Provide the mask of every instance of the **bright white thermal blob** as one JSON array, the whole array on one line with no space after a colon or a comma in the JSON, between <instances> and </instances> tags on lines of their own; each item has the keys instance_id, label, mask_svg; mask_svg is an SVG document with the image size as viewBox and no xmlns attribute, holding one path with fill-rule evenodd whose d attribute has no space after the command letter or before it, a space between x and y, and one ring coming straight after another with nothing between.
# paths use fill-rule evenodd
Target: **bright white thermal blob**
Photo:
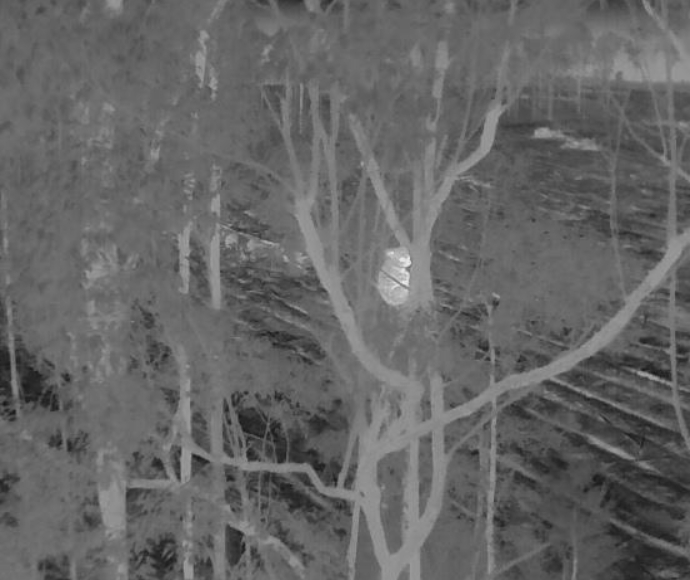
<instances>
[{"instance_id":1,"label":"bright white thermal blob","mask_svg":"<svg viewBox=\"0 0 690 580\"><path fill-rule=\"evenodd\" d=\"M409 293L409 288L411 259L408 249L404 247L387 249L385 253L386 257L382 266L379 272L377 287L380 294L384 301L391 306L401 306L407 301Z\"/></svg>"}]
</instances>

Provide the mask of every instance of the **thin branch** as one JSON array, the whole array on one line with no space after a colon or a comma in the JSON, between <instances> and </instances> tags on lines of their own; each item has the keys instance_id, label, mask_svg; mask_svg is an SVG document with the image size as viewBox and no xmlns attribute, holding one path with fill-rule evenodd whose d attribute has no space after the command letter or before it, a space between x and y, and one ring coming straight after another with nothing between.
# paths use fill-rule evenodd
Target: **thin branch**
<instances>
[{"instance_id":1,"label":"thin branch","mask_svg":"<svg viewBox=\"0 0 690 580\"><path fill-rule=\"evenodd\" d=\"M427 222L428 227L433 225L441 209L451 192L453 186L459 177L471 169L489 154L494 144L498 123L502 114L505 110L505 106L501 103L499 95L490 105L484 121L482 134L477 148L463 161L450 164L444 172L441 184L430 201Z\"/></svg>"},{"instance_id":2,"label":"thin branch","mask_svg":"<svg viewBox=\"0 0 690 580\"><path fill-rule=\"evenodd\" d=\"M306 191L306 186L301 165L296 153L292 132L292 123L291 119L292 111L292 84L289 77L289 73L286 73L285 90L285 97L281 99L281 108L280 106L281 119L278 125L288 157L292 174L295 181L295 187L296 191L303 195Z\"/></svg>"},{"instance_id":3,"label":"thin branch","mask_svg":"<svg viewBox=\"0 0 690 580\"><path fill-rule=\"evenodd\" d=\"M310 109L313 128L311 150L311 163L306 195L308 200L313 204L318 194L322 151L321 147L322 141L325 147L325 142L324 137L325 131L316 130L317 127L323 128L319 109L320 105L320 94L318 88L315 83L311 82L308 88L310 100Z\"/></svg>"},{"instance_id":4,"label":"thin branch","mask_svg":"<svg viewBox=\"0 0 690 580\"><path fill-rule=\"evenodd\" d=\"M674 122L676 117L674 97L675 87L672 78L670 61L667 56L665 60L666 68L667 116L670 123L667 149L669 153L669 195L667 225L667 239L671 239L677 232L678 225L677 172L681 159L678 148L677 135L677 129ZM680 397L678 379L676 312L677 276L675 272L671 276L669 287L668 309L670 342L669 348L672 400L680 432L688 452L690 452L690 432L682 408Z\"/></svg>"},{"instance_id":5,"label":"thin branch","mask_svg":"<svg viewBox=\"0 0 690 580\"><path fill-rule=\"evenodd\" d=\"M399 220L394 206L383 180L380 168L366 136L363 128L358 118L353 114L348 115L349 126L354 138L358 149L362 157L368 176L370 180L389 227L396 238L399 245L406 248L411 248L411 242L409 237L403 226Z\"/></svg>"},{"instance_id":6,"label":"thin branch","mask_svg":"<svg viewBox=\"0 0 690 580\"><path fill-rule=\"evenodd\" d=\"M180 444L195 455L215 465L221 464L229 467L233 467L246 472L261 472L281 474L298 473L305 475L316 489L325 496L350 502L356 502L359 498L358 494L349 490L331 487L324 484L312 466L306 463L285 462L280 463L261 461L251 461L240 458L232 458L223 452L215 455L208 452L198 445L186 431L181 431L180 436Z\"/></svg>"},{"instance_id":7,"label":"thin branch","mask_svg":"<svg viewBox=\"0 0 690 580\"><path fill-rule=\"evenodd\" d=\"M578 580L579 564L579 554L577 532L576 525L577 527L577 511L575 507L573 509L573 517L574 521L571 530L572 558L572 566L571 571L570 580Z\"/></svg>"},{"instance_id":8,"label":"thin branch","mask_svg":"<svg viewBox=\"0 0 690 580\"><path fill-rule=\"evenodd\" d=\"M450 64L447 38L443 38L437 45L434 66L434 78L432 88L432 98L435 102L434 111L427 116L426 127L429 137L424 153L423 172L423 184L425 193L431 194L435 183L435 174L440 164L439 158L441 154L438 147L438 123L441 116L443 101L443 94L447 70ZM415 217L423 215L422 207L415 202ZM414 230L413 237L418 235L418 231Z\"/></svg>"},{"instance_id":9,"label":"thin branch","mask_svg":"<svg viewBox=\"0 0 690 580\"><path fill-rule=\"evenodd\" d=\"M495 530L494 526L496 493L496 472L498 443L497 438L497 423L498 419L497 406L497 398L491 400L492 416L490 423L489 461L486 506L486 526L485 530L486 538L487 572L490 576L494 571L496 566L495 545ZM487 317L487 335L489 346L490 363L489 382L490 387L495 384L496 354L493 333L493 305L490 298L486 300Z\"/></svg>"},{"instance_id":10,"label":"thin branch","mask_svg":"<svg viewBox=\"0 0 690 580\"><path fill-rule=\"evenodd\" d=\"M355 566L357 558L360 521L361 517L361 507L356 503L353 507L353 513L351 518L350 533L350 537L347 550L348 574L348 580L354 580L356 570Z\"/></svg>"},{"instance_id":11,"label":"thin branch","mask_svg":"<svg viewBox=\"0 0 690 580\"><path fill-rule=\"evenodd\" d=\"M610 180L610 190L609 201L610 205L609 226L611 233L611 241L621 295L623 299L627 296L627 291L625 281L620 244L618 217L618 163L620 155L620 151L623 123L619 116L617 127L615 145L611 155L608 161L608 165Z\"/></svg>"},{"instance_id":12,"label":"thin branch","mask_svg":"<svg viewBox=\"0 0 690 580\"><path fill-rule=\"evenodd\" d=\"M359 434L364 428L365 422L364 407L360 397L355 401L356 407L354 415L348 435L348 440L343 458L342 465L337 480L336 487L341 488L345 488L347 478L352 462L355 447Z\"/></svg>"},{"instance_id":13,"label":"thin branch","mask_svg":"<svg viewBox=\"0 0 690 580\"><path fill-rule=\"evenodd\" d=\"M671 387L672 401L681 436L688 452L690 453L690 431L683 412L680 396L678 377L678 365L677 358L678 354L677 341L676 316L675 315L677 306L676 302L677 284L677 277L674 272L672 276L669 291L668 309L669 315L669 328L670 340L669 351L671 374Z\"/></svg>"},{"instance_id":14,"label":"thin branch","mask_svg":"<svg viewBox=\"0 0 690 580\"><path fill-rule=\"evenodd\" d=\"M552 545L551 542L544 542L531 550L512 560L501 567L492 574L485 579L487 580L493 580L509 571L516 566L536 556Z\"/></svg>"},{"instance_id":15,"label":"thin branch","mask_svg":"<svg viewBox=\"0 0 690 580\"><path fill-rule=\"evenodd\" d=\"M312 129L314 133L314 137L319 139L322 147L327 170L328 196L330 208L330 222L329 226L330 244L330 262L338 265L340 258L340 234L341 226L339 190L336 159L336 145L339 133L340 105L340 94L337 87L333 87L330 92L330 135L326 130L319 111L320 102L317 88L312 82L309 87L311 109L312 113ZM318 147L318 143L313 143L311 148ZM311 171L318 171L314 164ZM313 155L313 160L317 157Z\"/></svg>"},{"instance_id":16,"label":"thin branch","mask_svg":"<svg viewBox=\"0 0 690 580\"><path fill-rule=\"evenodd\" d=\"M7 349L9 360L11 394L16 419L21 418L22 414L23 399L17 363L16 334L14 318L14 309L11 290L12 282L10 259L9 233L9 221L7 197L5 190L0 190L0 218L2 242L2 258L4 290L5 322L6 327Z\"/></svg>"}]
</instances>

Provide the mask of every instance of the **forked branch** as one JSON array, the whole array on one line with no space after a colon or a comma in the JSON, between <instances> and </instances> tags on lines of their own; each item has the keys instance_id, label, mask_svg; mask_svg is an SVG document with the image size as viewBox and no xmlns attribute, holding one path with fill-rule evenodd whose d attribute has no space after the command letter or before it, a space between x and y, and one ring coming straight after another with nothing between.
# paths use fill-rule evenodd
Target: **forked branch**
<instances>
[{"instance_id":1,"label":"forked branch","mask_svg":"<svg viewBox=\"0 0 690 580\"><path fill-rule=\"evenodd\" d=\"M305 248L321 284L327 292L335 314L353 353L361 364L375 379L394 391L422 390L422 386L417 381L382 363L366 343L359 326L354 312L344 292L340 278L340 274L335 266L329 266L326 261L324 247L318 233L311 214L311 207L307 199L297 199L295 203L295 215L305 242Z\"/></svg>"},{"instance_id":2,"label":"forked branch","mask_svg":"<svg viewBox=\"0 0 690 580\"><path fill-rule=\"evenodd\" d=\"M358 149L364 163L367 175L372 184L374 191L389 227L395 236L399 245L409 249L411 246L411 241L398 217L393 203L383 180L380 168L361 124L358 118L353 113L348 116L350 129L355 140Z\"/></svg>"},{"instance_id":3,"label":"forked branch","mask_svg":"<svg viewBox=\"0 0 690 580\"><path fill-rule=\"evenodd\" d=\"M490 106L485 118L479 144L469 156L460 162L453 162L445 169L441 183L430 201L427 225L432 227L443 205L449 196L453 186L459 177L469 171L490 153L494 143L499 120L506 107L497 96Z\"/></svg>"}]
</instances>

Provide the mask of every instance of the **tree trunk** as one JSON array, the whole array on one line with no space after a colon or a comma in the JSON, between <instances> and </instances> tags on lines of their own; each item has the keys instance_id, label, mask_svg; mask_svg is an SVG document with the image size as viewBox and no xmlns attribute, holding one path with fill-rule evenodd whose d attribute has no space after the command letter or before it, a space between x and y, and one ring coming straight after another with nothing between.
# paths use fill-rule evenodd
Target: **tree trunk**
<instances>
[{"instance_id":1,"label":"tree trunk","mask_svg":"<svg viewBox=\"0 0 690 580\"><path fill-rule=\"evenodd\" d=\"M222 287L220 265L220 233L219 224L221 207L220 192L221 171L219 167L214 165L211 170L210 188L212 197L211 204L211 215L214 220L208 252L208 263L209 281L211 292L211 308L216 311L220 311L223 307L222 300ZM212 376L211 393L209 415L209 429L211 454L216 457L224 455L224 411L225 401L222 378L212 368L211 372ZM226 548L226 526L223 517L218 517L212 525L213 531L213 556L214 580L226 580L227 569ZM218 506L225 505L226 474L224 466L219 463L214 465L212 478L213 494ZM210 365L215 366L215 360L210 360Z\"/></svg>"},{"instance_id":2,"label":"tree trunk","mask_svg":"<svg viewBox=\"0 0 690 580\"><path fill-rule=\"evenodd\" d=\"M191 435L192 431L191 369L187 350L180 336L176 348L176 355L179 377L179 389L178 418L181 423L181 428ZM182 564L183 580L193 580L195 575L194 562L194 516L192 498L188 496L185 500L182 528ZM189 217L178 237L178 254L180 278L180 291L184 296L188 296L190 287L190 259L191 249L190 242L192 226L192 221ZM192 476L192 454L190 450L183 446L180 452L180 483L184 485L190 481ZM185 181L184 190L184 195L187 202L191 202L194 186L194 176L190 173ZM184 207L187 214L188 204Z\"/></svg>"},{"instance_id":3,"label":"tree trunk","mask_svg":"<svg viewBox=\"0 0 690 580\"><path fill-rule=\"evenodd\" d=\"M111 219L106 200L101 199L100 192L95 192L95 219L86 225L82 242L82 257L86 265L84 286L87 298L86 311L88 337L85 343L86 364L92 379L91 388L100 390L90 399L97 402L89 412L96 415L94 422L101 425L101 433L91 433L96 449L97 494L105 535L106 557L105 579L110 580L128 580L128 552L126 544L126 488L127 472L125 459L119 448L118 438L123 432L115 410L108 402L118 400L116 389L117 377L123 374L125 365L123 356L117 349L118 339L127 316L119 295L120 275L118 248L110 241L112 234ZM112 160L108 158L112 149L114 107L106 102L102 107L96 134L91 143L94 151L99 149L105 153L103 164L88 168L98 176L103 188L112 186ZM85 165L89 166L89 159L85 159Z\"/></svg>"}]
</instances>

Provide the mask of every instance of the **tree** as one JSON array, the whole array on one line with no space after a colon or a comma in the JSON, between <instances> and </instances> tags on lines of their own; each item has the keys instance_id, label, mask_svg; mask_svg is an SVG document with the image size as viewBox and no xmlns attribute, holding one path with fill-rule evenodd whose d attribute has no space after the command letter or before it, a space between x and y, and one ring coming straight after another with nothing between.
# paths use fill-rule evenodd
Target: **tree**
<instances>
[{"instance_id":1,"label":"tree","mask_svg":"<svg viewBox=\"0 0 690 580\"><path fill-rule=\"evenodd\" d=\"M532 216L532 202L515 191L520 171L493 151L500 118L545 62L532 66L525 41L544 2L378 3L345 2L311 10L306 25L279 30L269 42L253 29L242 6L220 0L191 6L105 3L106 12L69 3L63 8L10 4L5 10L12 62L4 63L13 92L7 106L16 149L4 148L22 169L6 189L4 239L27 241L4 249L6 295L15 298L20 335L47 362L59 410L24 409L14 389L15 414L1 426L24 446L6 463L15 500L9 528L20 529L15 570L30 574L65 557L70 578L86 577L103 554L112 578L153 575L151 553L159 551L187 580L209 574L218 579L236 571L258 577L335 577L346 574L338 558L345 546L332 527L349 526L348 567L354 576L358 549L369 549L382 579L432 575L422 548L438 525L462 530L472 547L467 573L491 577L554 557L575 578L599 530L576 506L548 516L560 522L548 542L503 525L507 513L536 499L511 492L512 451L526 437L508 407L546 380L567 371L614 341L645 298L681 263L690 235L672 228L662 260L623 297L593 241L578 241L562 224ZM455 245L477 243L479 263L459 266L448 278L457 288L458 316L471 308L480 329L462 349L449 333L454 321L439 308L433 255L440 237L453 234ZM547 332L582 332L581 343L542 366L524 370L516 328L529 318ZM45 457L61 467L60 481L81 480L76 492L40 502L39 522L52 532L39 550L29 539L38 526L26 506L43 492L29 485L50 472ZM267 314L277 313L318 340L321 352L298 359L258 336L257 327L283 331ZM263 70L286 72L278 100L257 90ZM597 332L586 334L583 321L599 313L575 302L580 297L609 309ZM511 181L502 187L474 189L474 174L484 171ZM442 515L451 500L471 515L458 527ZM449 204L456 196L476 204L473 224ZM379 283L404 284L392 306L381 299ZM268 224L272 245L259 241L262 225ZM345 417L347 430L325 428ZM94 529L104 537L81 544ZM249 270L262 287L244 282ZM625 303L614 313L610 304L620 297Z\"/></svg>"},{"instance_id":2,"label":"tree","mask_svg":"<svg viewBox=\"0 0 690 580\"><path fill-rule=\"evenodd\" d=\"M496 404L496 397L563 373L605 347L620 333L640 304L676 267L688 244L688 232L669 241L666 256L628 296L622 308L579 348L538 369L493 380L494 370L489 374L489 387L470 401L446 412L442 399L442 378L429 364L434 358L417 342L428 343L432 335L429 322L418 317L434 302L430 270L431 232L441 208L458 176L471 168L489 152L503 107L506 62L512 56L511 45L495 52L498 74L495 96L485 113L479 145L463 162L456 156L438 177L437 147L441 141L436 131L443 85L448 67L445 39L429 41L432 65L420 66L427 47L406 29L407 48L388 60L397 63L397 76L408 53L413 78L416 65L421 70L433 70L430 99L426 103L408 86L390 110L413 101L417 111L425 111L424 104L436 105L424 119L426 134L412 124L412 140L424 145L404 150L410 135L396 135L406 157L411 193L394 200L384 179L376 153L358 115L362 102L368 115L376 116L365 80L357 76L351 85L346 73L335 66L316 81L310 79L312 139L306 159L299 158L300 142L292 133L289 89L283 103L279 123L289 158L291 194L294 200L296 219L305 241L306 250L321 282L327 292L346 339L356 359L382 389L368 402L368 424L359 426L359 461L354 486L362 496L361 502L383 578L396 578L408 565L414 577L420 576L419 549L439 513L447 460L443 447L442 429L454 420L470 417L488 403ZM382 238L394 238L397 245L409 251L410 263L408 299L403 308L403 323L386 328L394 337L394 350L384 350L367 335L367 323L373 316L366 310L366 322L361 316L360 295L348 295L339 253L331 254L340 236L340 200L332 192L329 200L319 197L320 191L337 191L334 147L342 108L386 224ZM382 487L378 472L388 455L404 449L410 454L399 468L400 488L385 488L391 499L402 495L399 535L391 534L382 517ZM430 434L435 460L430 488L421 492L418 471L419 438ZM319 85L324 79L330 88L330 133L321 118ZM375 63L371 66L379 95L393 83L400 82L399 76L388 77ZM495 477L495 422L491 434L489 521L491 520ZM383 159L397 155L389 152L386 131L395 132L379 116ZM354 16L355 27L371 37L382 37L375 25L359 25ZM298 57L297 77L312 64L303 51ZM425 399L431 407L430 416L424 424L419 409ZM517 6L512 6L507 22L512 25ZM490 549L487 564L490 574L494 566ZM367 258L358 255L348 260L359 264ZM401 218L401 208L406 202L410 213ZM486 301L490 325L493 307ZM330 185L322 189L319 180L325 179ZM490 523L487 544L492 544ZM479 17L473 24L486 25ZM495 352L489 335L489 351ZM330 82L337 77L336 90Z\"/></svg>"}]
</instances>

